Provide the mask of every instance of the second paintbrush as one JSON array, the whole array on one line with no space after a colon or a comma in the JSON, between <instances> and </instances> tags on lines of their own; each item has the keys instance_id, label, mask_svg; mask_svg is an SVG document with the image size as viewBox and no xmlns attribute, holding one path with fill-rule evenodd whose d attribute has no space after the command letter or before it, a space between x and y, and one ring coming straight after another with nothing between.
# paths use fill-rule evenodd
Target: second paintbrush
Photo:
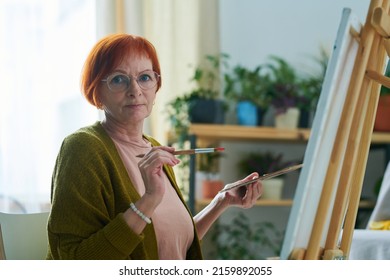
<instances>
[{"instance_id":1,"label":"second paintbrush","mask_svg":"<svg viewBox=\"0 0 390 280\"><path fill-rule=\"evenodd\" d=\"M172 153L175 155L189 155L193 154L210 153L219 152L224 151L224 148L220 147L216 147L218 148L201 148L193 149L181 150L177 150ZM144 154L139 154L141 155L137 155L137 157L142 157L146 155Z\"/></svg>"}]
</instances>

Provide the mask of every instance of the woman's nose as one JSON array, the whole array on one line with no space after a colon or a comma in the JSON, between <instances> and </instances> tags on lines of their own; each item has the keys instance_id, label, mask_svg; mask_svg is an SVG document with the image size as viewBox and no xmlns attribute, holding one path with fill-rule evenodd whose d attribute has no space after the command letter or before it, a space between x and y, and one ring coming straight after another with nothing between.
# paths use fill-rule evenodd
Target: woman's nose
<instances>
[{"instance_id":1,"label":"woman's nose","mask_svg":"<svg viewBox=\"0 0 390 280\"><path fill-rule=\"evenodd\" d=\"M136 79L132 78L130 79L130 83L126 93L131 96L137 96L141 95L142 91Z\"/></svg>"}]
</instances>

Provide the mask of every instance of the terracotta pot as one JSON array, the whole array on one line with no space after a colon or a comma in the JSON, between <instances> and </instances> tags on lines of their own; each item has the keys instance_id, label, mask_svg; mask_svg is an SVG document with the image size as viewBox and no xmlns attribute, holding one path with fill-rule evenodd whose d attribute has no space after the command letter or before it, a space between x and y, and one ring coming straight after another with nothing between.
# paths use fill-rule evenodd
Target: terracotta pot
<instances>
[{"instance_id":1,"label":"terracotta pot","mask_svg":"<svg viewBox=\"0 0 390 280\"><path fill-rule=\"evenodd\" d=\"M378 104L376 117L374 125L374 130L377 131L390 131L390 95L383 95L385 96L380 96Z\"/></svg>"},{"instance_id":2,"label":"terracotta pot","mask_svg":"<svg viewBox=\"0 0 390 280\"><path fill-rule=\"evenodd\" d=\"M224 182L220 180L204 180L202 186L203 193L203 197L207 199L211 199L215 197L215 196L224 186Z\"/></svg>"}]
</instances>

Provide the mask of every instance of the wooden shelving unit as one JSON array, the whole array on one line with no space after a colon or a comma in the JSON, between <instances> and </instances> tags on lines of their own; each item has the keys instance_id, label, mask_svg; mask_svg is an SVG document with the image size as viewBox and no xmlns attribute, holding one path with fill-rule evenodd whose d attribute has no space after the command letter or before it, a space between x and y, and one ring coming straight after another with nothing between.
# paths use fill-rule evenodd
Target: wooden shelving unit
<instances>
[{"instance_id":1,"label":"wooden shelving unit","mask_svg":"<svg viewBox=\"0 0 390 280\"><path fill-rule=\"evenodd\" d=\"M310 129L285 129L281 130L274 127L254 127L234 125L199 124L192 124L189 129L190 139L192 148L197 147L197 142L234 141L253 141L276 142L288 142L303 143L307 142L310 136ZM203 207L210 202L207 200L195 201L195 161L193 158L190 162L190 183L189 206L194 212L195 206L199 207ZM371 143L377 145L382 145L387 148L387 154L390 150L390 133L382 133L374 132L372 135L372 139ZM293 202L292 200L282 200L278 201L270 200L259 200L256 205L261 206L291 206ZM372 208L375 206L375 202L371 201L361 201L360 206L362 208ZM386 158L390 158L388 154Z\"/></svg>"}]
</instances>

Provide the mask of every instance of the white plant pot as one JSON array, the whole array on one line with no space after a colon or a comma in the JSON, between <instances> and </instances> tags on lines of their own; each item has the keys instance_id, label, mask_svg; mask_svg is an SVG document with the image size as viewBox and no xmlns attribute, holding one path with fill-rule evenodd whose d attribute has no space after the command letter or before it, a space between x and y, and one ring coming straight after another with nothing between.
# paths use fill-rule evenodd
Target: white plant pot
<instances>
[{"instance_id":1,"label":"white plant pot","mask_svg":"<svg viewBox=\"0 0 390 280\"><path fill-rule=\"evenodd\" d=\"M278 200L282 199L282 193L284 185L284 179L282 178L272 178L274 179L269 179L262 182L263 186L263 193L261 197L261 199Z\"/></svg>"},{"instance_id":2,"label":"white plant pot","mask_svg":"<svg viewBox=\"0 0 390 280\"><path fill-rule=\"evenodd\" d=\"M280 128L284 128L293 129L298 127L299 120L300 114L300 110L297 108L289 108L285 113L279 114L275 116L275 127Z\"/></svg>"}]
</instances>

